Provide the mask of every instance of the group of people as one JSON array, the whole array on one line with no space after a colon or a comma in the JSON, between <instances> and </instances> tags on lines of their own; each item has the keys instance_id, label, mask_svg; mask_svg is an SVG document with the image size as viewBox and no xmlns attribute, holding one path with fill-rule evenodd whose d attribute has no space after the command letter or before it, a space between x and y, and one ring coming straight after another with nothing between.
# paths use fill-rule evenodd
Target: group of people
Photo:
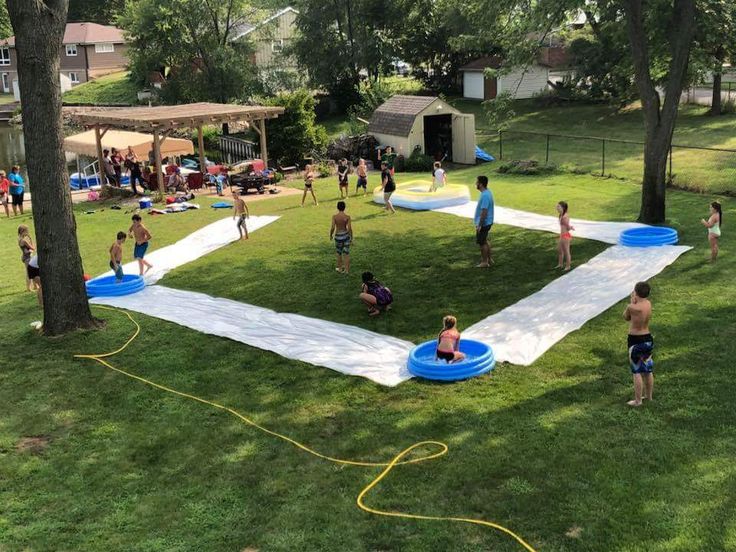
<instances>
[{"instance_id":1,"label":"group of people","mask_svg":"<svg viewBox=\"0 0 736 552\"><path fill-rule=\"evenodd\" d=\"M16 165L12 167L9 176L4 170L0 170L0 200L6 213L6 217L10 219L10 207L12 206L13 215L15 216L24 214L25 181L20 173L20 167Z\"/></svg>"},{"instance_id":2,"label":"group of people","mask_svg":"<svg viewBox=\"0 0 736 552\"><path fill-rule=\"evenodd\" d=\"M153 265L146 260L145 257L152 236L149 230L145 227L139 214L132 215L132 223L127 233L123 231L118 232L115 240L109 250L110 257L109 266L113 270L117 284L122 282L124 277L122 265L123 255L123 247L127 238L135 238L135 243L133 255L139 266L139 274L142 276L150 270Z\"/></svg>"},{"instance_id":3,"label":"group of people","mask_svg":"<svg viewBox=\"0 0 736 552\"><path fill-rule=\"evenodd\" d=\"M128 149L125 155L114 147L103 150L103 167L104 173L110 185L117 187L121 186L124 173L128 175L131 188L135 194L139 194L138 185L141 189L141 192L154 189L158 185L150 180L156 175L153 171L155 167L155 156L152 149L149 155L148 164L142 161L132 147L128 145ZM166 167L167 174L164 185L169 193L181 192L185 193L189 192L187 181L178 166L171 164ZM217 192L222 196L220 187Z\"/></svg>"}]
</instances>

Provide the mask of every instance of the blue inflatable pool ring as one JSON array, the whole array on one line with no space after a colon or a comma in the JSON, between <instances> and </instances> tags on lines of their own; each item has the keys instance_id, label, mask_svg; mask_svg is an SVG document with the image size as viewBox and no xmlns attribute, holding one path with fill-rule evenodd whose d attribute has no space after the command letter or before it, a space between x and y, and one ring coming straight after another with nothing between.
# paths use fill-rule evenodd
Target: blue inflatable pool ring
<instances>
[{"instance_id":1,"label":"blue inflatable pool ring","mask_svg":"<svg viewBox=\"0 0 736 552\"><path fill-rule=\"evenodd\" d=\"M463 361L455 363L449 363L443 360L436 359L436 340L426 342L415 347L410 353L408 363L408 369L412 375L432 380L449 381L463 380L484 374L492 370L495 366L496 361L491 347L478 341L461 339L459 349L467 356Z\"/></svg>"},{"instance_id":2,"label":"blue inflatable pool ring","mask_svg":"<svg viewBox=\"0 0 736 552\"><path fill-rule=\"evenodd\" d=\"M125 274L121 282L117 283L114 275L101 277L91 280L86 283L86 289L88 297L111 297L128 295L135 293L144 289L145 283L141 275Z\"/></svg>"},{"instance_id":3,"label":"blue inflatable pool ring","mask_svg":"<svg viewBox=\"0 0 736 552\"><path fill-rule=\"evenodd\" d=\"M233 204L225 202L219 202L212 204L211 207L216 209L231 208L233 207Z\"/></svg>"},{"instance_id":4,"label":"blue inflatable pool ring","mask_svg":"<svg viewBox=\"0 0 736 552\"><path fill-rule=\"evenodd\" d=\"M666 227L647 226L628 229L621 232L618 244L631 247L646 247L668 245L673 245L678 243L678 233L674 228Z\"/></svg>"}]
</instances>

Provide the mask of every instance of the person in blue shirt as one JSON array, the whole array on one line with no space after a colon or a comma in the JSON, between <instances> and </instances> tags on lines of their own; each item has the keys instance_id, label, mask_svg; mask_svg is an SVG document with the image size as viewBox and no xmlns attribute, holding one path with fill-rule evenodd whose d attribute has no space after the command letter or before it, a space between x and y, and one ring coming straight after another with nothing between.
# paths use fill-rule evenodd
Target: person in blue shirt
<instances>
[{"instance_id":1,"label":"person in blue shirt","mask_svg":"<svg viewBox=\"0 0 736 552\"><path fill-rule=\"evenodd\" d=\"M8 178L10 184L9 189L9 193L12 199L12 206L14 215L17 215L19 210L21 215L25 214L23 205L24 197L24 181L20 173L20 167L16 165L12 167L11 172Z\"/></svg>"},{"instance_id":2,"label":"person in blue shirt","mask_svg":"<svg viewBox=\"0 0 736 552\"><path fill-rule=\"evenodd\" d=\"M476 243L480 246L481 256L481 262L476 266L480 268L488 268L494 262L491 258L491 249L488 240L488 236L494 221L494 202L492 193L488 188L488 178L485 176L478 176L476 182L476 187L480 194L476 209L474 220L476 231Z\"/></svg>"}]
</instances>

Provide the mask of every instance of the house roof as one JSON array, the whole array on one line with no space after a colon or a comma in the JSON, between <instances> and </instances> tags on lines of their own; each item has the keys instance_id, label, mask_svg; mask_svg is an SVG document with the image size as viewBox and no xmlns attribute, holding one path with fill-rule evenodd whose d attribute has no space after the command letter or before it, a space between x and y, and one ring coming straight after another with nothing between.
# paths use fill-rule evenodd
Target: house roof
<instances>
[{"instance_id":1,"label":"house roof","mask_svg":"<svg viewBox=\"0 0 736 552\"><path fill-rule=\"evenodd\" d=\"M63 40L63 44L78 44L82 45L86 44L107 43L125 43L123 33L119 28L88 22L83 22L79 23L67 23ZM12 36L4 40L0 41L0 45L7 46L15 46L15 38Z\"/></svg>"},{"instance_id":2,"label":"house roof","mask_svg":"<svg viewBox=\"0 0 736 552\"><path fill-rule=\"evenodd\" d=\"M371 118L368 129L370 133L386 134L397 136L408 136L414 124L416 116L440 98L433 96L394 95L375 110Z\"/></svg>"},{"instance_id":3,"label":"house roof","mask_svg":"<svg viewBox=\"0 0 736 552\"><path fill-rule=\"evenodd\" d=\"M497 69L501 67L502 59L497 56L486 56L472 61L465 65L460 67L459 71L480 72L488 68Z\"/></svg>"},{"instance_id":4,"label":"house roof","mask_svg":"<svg viewBox=\"0 0 736 552\"><path fill-rule=\"evenodd\" d=\"M244 22L237 26L233 39L233 40L237 40L249 34L258 28L278 18L287 13L291 12L298 14L299 12L293 7L289 6L278 11L269 16L265 19L256 23L252 23Z\"/></svg>"}]
</instances>

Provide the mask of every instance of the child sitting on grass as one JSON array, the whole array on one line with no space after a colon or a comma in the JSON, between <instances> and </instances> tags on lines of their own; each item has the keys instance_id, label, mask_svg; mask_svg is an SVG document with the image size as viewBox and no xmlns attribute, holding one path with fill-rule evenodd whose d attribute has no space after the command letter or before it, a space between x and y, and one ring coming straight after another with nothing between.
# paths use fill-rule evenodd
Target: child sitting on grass
<instances>
[{"instance_id":1,"label":"child sitting on grass","mask_svg":"<svg viewBox=\"0 0 736 552\"><path fill-rule=\"evenodd\" d=\"M459 346L461 337L460 333L457 329L457 321L456 317L447 315L443 319L443 323L444 329L439 333L437 343L436 358L444 360L448 363L453 363L461 361L465 359L465 355L459 351Z\"/></svg>"},{"instance_id":2,"label":"child sitting on grass","mask_svg":"<svg viewBox=\"0 0 736 552\"><path fill-rule=\"evenodd\" d=\"M369 316L376 316L380 314L382 309L389 310L393 300L392 294L389 288L385 287L378 281L377 281L372 273L367 271L362 274L362 291L359 296L361 300L368 308L368 312Z\"/></svg>"},{"instance_id":3,"label":"child sitting on grass","mask_svg":"<svg viewBox=\"0 0 736 552\"><path fill-rule=\"evenodd\" d=\"M116 283L122 282L124 274L122 267L123 245L126 239L126 234L120 230L117 234L116 240L110 248L110 259L109 266L114 271L116 279Z\"/></svg>"}]
</instances>

